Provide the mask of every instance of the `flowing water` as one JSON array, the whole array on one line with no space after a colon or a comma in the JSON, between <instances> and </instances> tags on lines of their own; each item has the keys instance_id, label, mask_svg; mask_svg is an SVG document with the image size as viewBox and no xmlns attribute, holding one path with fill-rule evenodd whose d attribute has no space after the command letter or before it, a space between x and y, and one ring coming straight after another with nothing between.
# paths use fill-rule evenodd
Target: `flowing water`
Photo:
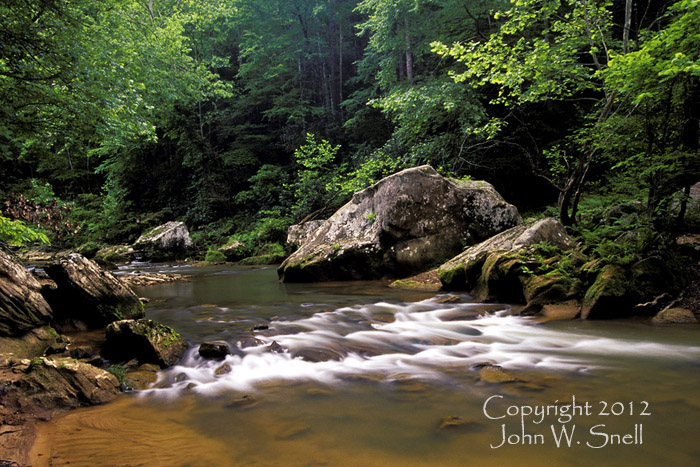
<instances>
[{"instance_id":1,"label":"flowing water","mask_svg":"<svg viewBox=\"0 0 700 467\"><path fill-rule=\"evenodd\" d=\"M430 294L393 290L378 282L309 284L278 284L274 268L217 268L199 269L164 267L162 271L194 274L193 280L137 289L137 294L151 298L146 316L174 327L193 344L179 365L159 373L158 380L148 390L130 392L107 405L72 411L42 425L33 453L36 465L290 466L555 465L697 465L700 460L700 342L697 327L658 327L639 321L538 323L531 319L512 316L508 305L470 303L468 295ZM205 360L197 355L197 343L208 340L226 340L234 352L223 361ZM490 376L511 381L496 383ZM489 365L500 365L506 374Z\"/></svg>"}]
</instances>

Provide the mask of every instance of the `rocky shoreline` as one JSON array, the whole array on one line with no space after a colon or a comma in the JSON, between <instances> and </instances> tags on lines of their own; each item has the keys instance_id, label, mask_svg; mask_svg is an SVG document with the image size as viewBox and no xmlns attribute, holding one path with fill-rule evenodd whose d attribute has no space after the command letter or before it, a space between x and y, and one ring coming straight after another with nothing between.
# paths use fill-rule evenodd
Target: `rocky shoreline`
<instances>
[{"instance_id":1,"label":"rocky shoreline","mask_svg":"<svg viewBox=\"0 0 700 467\"><path fill-rule=\"evenodd\" d=\"M139 280L120 280L94 262L76 253L59 255L44 267L47 276L35 277L12 255L0 250L0 409L0 461L5 465L26 465L29 448L34 441L36 421L49 419L64 410L108 402L130 387L143 387L154 380L157 371L177 362L189 345L170 327L144 318L144 305L128 284L147 285L185 279L180 275L149 274Z\"/></svg>"}]
</instances>

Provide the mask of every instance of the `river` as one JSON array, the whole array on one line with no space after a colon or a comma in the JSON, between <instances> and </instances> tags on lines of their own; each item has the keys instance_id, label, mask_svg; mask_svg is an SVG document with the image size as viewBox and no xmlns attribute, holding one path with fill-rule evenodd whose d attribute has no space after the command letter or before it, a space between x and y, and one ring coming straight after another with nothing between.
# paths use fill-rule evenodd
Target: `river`
<instances>
[{"instance_id":1,"label":"river","mask_svg":"<svg viewBox=\"0 0 700 467\"><path fill-rule=\"evenodd\" d=\"M700 343L697 326L653 326L643 321L569 321L542 323L511 315L509 305L472 303L467 295L411 292L391 289L381 282L305 284L280 284L273 267L234 267L140 266L141 270L193 274L193 280L136 289L138 295L148 297L147 316L176 328L193 345L179 365L159 373L159 380L148 390L125 393L109 405L74 410L42 424L32 454L35 465L108 466L435 466L482 465L696 465L700 456ZM203 360L196 352L198 343L208 340L226 340L236 352L221 362ZM514 381L492 383L485 372ZM226 363L230 372L220 372Z\"/></svg>"}]
</instances>

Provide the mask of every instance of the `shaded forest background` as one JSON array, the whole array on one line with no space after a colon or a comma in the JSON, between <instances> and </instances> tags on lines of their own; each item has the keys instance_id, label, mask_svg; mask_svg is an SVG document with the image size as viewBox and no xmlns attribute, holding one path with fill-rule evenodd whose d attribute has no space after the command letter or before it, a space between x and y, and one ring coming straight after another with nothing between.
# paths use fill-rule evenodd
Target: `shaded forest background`
<instances>
[{"instance_id":1,"label":"shaded forest background","mask_svg":"<svg viewBox=\"0 0 700 467\"><path fill-rule=\"evenodd\" d=\"M700 180L700 3L696 0L672 2L650 0L270 0L4 0L0 8L0 240L17 244L48 238L58 246L131 242L145 229L169 220L182 220L194 231L193 238L202 251L235 239L244 243L251 253L283 247L288 224L329 215L356 191L402 168L429 163L445 175L487 180L522 211L532 215L553 215L608 256L626 256L643 249L658 248L679 232L687 229L686 208L691 185ZM626 205L635 216L609 220L611 206ZM637 236L620 238L624 231L644 232Z\"/></svg>"}]
</instances>

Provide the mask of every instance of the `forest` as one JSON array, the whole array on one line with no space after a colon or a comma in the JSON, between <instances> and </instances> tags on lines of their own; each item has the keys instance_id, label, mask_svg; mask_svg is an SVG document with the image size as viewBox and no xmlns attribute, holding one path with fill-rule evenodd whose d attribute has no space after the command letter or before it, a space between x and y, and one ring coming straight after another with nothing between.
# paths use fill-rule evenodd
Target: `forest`
<instances>
[{"instance_id":1,"label":"forest","mask_svg":"<svg viewBox=\"0 0 700 467\"><path fill-rule=\"evenodd\" d=\"M572 233L611 261L621 261L642 251L662 249L697 221L687 207L693 184L700 180L700 1L689 0L289 0L5 0L0 7L0 241L13 246L41 242L60 248L132 242L143 230L170 220L184 220L201 255L231 240L242 241L250 255L284 250L287 227L299 221L326 218L355 192L400 169L429 163L445 176L489 181L527 217L556 216ZM611 206L636 213L608 223Z\"/></svg>"}]
</instances>

